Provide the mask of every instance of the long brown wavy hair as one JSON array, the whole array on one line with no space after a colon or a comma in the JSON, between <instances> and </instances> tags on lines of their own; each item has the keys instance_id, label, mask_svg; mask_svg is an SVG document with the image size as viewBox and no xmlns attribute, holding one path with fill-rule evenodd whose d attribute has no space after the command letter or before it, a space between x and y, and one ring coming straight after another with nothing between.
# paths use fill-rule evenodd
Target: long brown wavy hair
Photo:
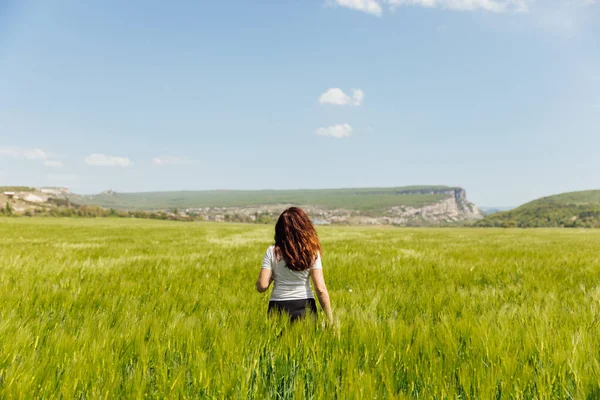
<instances>
[{"instance_id":1,"label":"long brown wavy hair","mask_svg":"<svg viewBox=\"0 0 600 400\"><path fill-rule=\"evenodd\" d=\"M307 215L302 209L296 207L292 207L285 210L280 216L276 224L275 231L275 253L278 259L283 259L289 269L297 271L304 271L312 267L322 249L317 233L312 223Z\"/></svg>"}]
</instances>

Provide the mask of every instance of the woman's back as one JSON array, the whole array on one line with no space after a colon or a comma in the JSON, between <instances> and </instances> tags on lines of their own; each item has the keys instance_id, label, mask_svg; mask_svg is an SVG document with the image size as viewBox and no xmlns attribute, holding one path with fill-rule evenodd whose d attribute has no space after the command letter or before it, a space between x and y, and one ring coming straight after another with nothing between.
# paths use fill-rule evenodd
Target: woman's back
<instances>
[{"instance_id":1,"label":"woman's back","mask_svg":"<svg viewBox=\"0 0 600 400\"><path fill-rule=\"evenodd\" d=\"M271 270L274 286L270 299L273 301L279 301L303 299L315 299L310 284L310 269L322 269L321 259L319 255L311 268L303 271L298 271L287 268L285 260L276 258L275 246L270 246L267 250L264 258L262 268Z\"/></svg>"},{"instance_id":2,"label":"woman's back","mask_svg":"<svg viewBox=\"0 0 600 400\"><path fill-rule=\"evenodd\" d=\"M275 311L288 313L292 321L304 317L307 310L317 313L316 301L311 288L311 279L317 295L318 299L330 322L333 321L329 297L322 270L321 256L322 248L316 231L309 218L304 211L296 207L290 207L280 215L275 227L275 244L267 249L259 276L256 282L256 289L261 293L266 292L273 281L274 285L268 309L269 314Z\"/></svg>"}]
</instances>

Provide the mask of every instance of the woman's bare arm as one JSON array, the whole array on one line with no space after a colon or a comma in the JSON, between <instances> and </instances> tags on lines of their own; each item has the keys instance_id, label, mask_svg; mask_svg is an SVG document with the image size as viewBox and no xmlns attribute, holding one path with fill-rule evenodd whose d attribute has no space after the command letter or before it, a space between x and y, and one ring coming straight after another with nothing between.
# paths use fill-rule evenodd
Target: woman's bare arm
<instances>
[{"instance_id":1,"label":"woman's bare arm","mask_svg":"<svg viewBox=\"0 0 600 400\"><path fill-rule=\"evenodd\" d=\"M313 284L314 289L316 293L321 306L325 313L330 323L333 323L333 319L331 307L330 300L327 288L325 282L322 269L316 269L312 268L311 271L311 276Z\"/></svg>"},{"instance_id":2,"label":"woman's bare arm","mask_svg":"<svg viewBox=\"0 0 600 400\"><path fill-rule=\"evenodd\" d=\"M268 290L269 287L272 281L272 269L262 268L256 283L256 288L259 293L263 293Z\"/></svg>"}]
</instances>

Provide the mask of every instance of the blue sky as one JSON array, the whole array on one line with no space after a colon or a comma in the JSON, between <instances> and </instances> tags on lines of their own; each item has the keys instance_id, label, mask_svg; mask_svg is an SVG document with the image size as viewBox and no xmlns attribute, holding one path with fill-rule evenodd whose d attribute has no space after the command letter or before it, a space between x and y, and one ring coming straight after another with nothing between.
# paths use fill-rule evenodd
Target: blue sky
<instances>
[{"instance_id":1,"label":"blue sky","mask_svg":"<svg viewBox=\"0 0 600 400\"><path fill-rule=\"evenodd\" d=\"M471 200L485 206L516 205L544 195L573 190L600 189L600 0L395 0L146 1L0 0L0 185L66 186L77 192L218 189L313 188L446 184L465 187Z\"/></svg>"}]
</instances>

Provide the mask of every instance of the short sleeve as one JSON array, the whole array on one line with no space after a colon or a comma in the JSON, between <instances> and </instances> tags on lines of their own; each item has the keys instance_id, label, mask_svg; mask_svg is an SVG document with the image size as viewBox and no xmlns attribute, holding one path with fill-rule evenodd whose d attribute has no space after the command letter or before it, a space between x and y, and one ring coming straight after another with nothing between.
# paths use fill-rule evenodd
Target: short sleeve
<instances>
[{"instance_id":1,"label":"short sleeve","mask_svg":"<svg viewBox=\"0 0 600 400\"><path fill-rule=\"evenodd\" d=\"M322 263L320 255L320 253L318 253L317 258L315 261L315 262L311 268L314 269L322 269Z\"/></svg>"},{"instance_id":2,"label":"short sleeve","mask_svg":"<svg viewBox=\"0 0 600 400\"><path fill-rule=\"evenodd\" d=\"M272 263L272 254L273 250L270 246L267 250L263 260L262 267L262 269L267 269L272 270L271 261Z\"/></svg>"}]
</instances>

